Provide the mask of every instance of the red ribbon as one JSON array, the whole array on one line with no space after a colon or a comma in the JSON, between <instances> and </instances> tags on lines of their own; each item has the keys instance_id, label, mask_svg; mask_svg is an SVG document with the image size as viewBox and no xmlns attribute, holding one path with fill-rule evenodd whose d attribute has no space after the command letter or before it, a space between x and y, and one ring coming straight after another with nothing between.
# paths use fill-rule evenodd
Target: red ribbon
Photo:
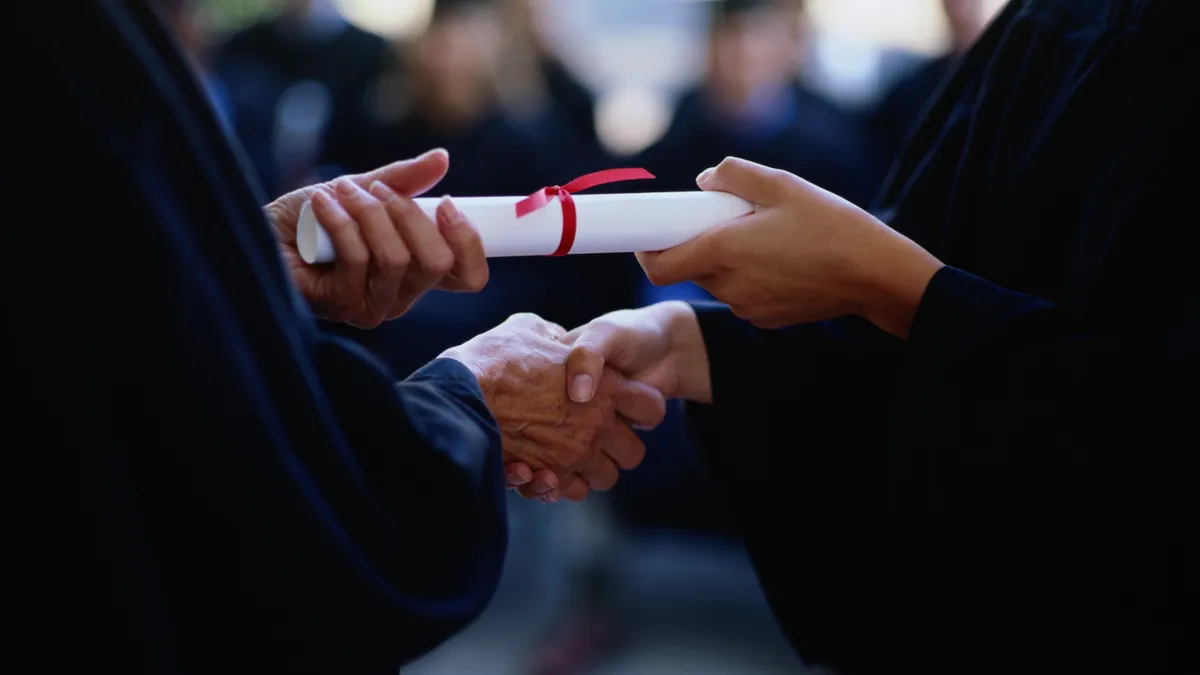
<instances>
[{"instance_id":1,"label":"red ribbon","mask_svg":"<svg viewBox=\"0 0 1200 675\"><path fill-rule=\"evenodd\" d=\"M516 204L516 217L519 219L544 207L557 197L561 201L563 220L561 240L558 247L550 256L564 256L569 253L575 241L577 228L577 213L572 194L602 185L619 182L655 178L648 171L638 168L626 168L600 171L581 176L563 186L551 186L534 193Z\"/></svg>"}]
</instances>

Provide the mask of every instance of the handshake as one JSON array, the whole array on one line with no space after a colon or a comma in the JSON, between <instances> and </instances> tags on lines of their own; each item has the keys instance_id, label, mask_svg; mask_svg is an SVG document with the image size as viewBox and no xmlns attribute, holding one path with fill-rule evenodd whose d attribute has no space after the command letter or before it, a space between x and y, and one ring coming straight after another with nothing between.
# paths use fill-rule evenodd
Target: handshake
<instances>
[{"instance_id":1,"label":"handshake","mask_svg":"<svg viewBox=\"0 0 1200 675\"><path fill-rule=\"evenodd\" d=\"M707 402L711 399L707 355L695 311L683 302L668 302L642 309L613 312L571 332L531 314L516 315L498 327L441 354L463 364L475 375L502 434L507 484L528 498L581 500L592 490L607 490L617 482L620 470L638 466L646 449L634 429L656 427L665 415L665 399L678 398ZM410 198L437 185L449 167L449 156L439 150L371 172L301 189L284 196L265 207L292 279L317 316L367 329L404 314L424 293L434 289L452 292L479 291L488 282L488 266L478 233L448 198L440 204L433 219L426 216ZM333 266L310 266L298 255L297 230L300 211L308 201L337 252Z\"/></svg>"},{"instance_id":2,"label":"handshake","mask_svg":"<svg viewBox=\"0 0 1200 675\"><path fill-rule=\"evenodd\" d=\"M666 302L638 310L616 311L569 332L532 314L516 314L500 326L440 355L464 364L475 376L502 434L507 487L518 489L523 496L552 502L564 497L578 502L592 490L606 491L616 484L620 471L635 468L644 459L645 447L633 429L652 429L664 419L666 399L681 398L706 402L710 400L706 351L694 311L684 302Z\"/></svg>"}]
</instances>

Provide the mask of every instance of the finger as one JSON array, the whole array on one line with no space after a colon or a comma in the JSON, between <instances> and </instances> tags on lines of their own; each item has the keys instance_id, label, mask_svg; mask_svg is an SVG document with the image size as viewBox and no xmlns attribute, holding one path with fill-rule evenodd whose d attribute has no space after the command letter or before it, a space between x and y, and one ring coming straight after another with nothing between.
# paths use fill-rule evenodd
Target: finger
<instances>
[{"instance_id":1,"label":"finger","mask_svg":"<svg viewBox=\"0 0 1200 675\"><path fill-rule=\"evenodd\" d=\"M610 459L616 467L626 470L634 469L641 464L645 457L646 450L644 441L628 427L623 425L618 425L605 430L597 437L597 445L602 453Z\"/></svg>"},{"instance_id":2,"label":"finger","mask_svg":"<svg viewBox=\"0 0 1200 675\"><path fill-rule=\"evenodd\" d=\"M505 465L505 480L507 488L516 488L529 483L533 480L533 472L528 465L520 462L512 462Z\"/></svg>"},{"instance_id":3,"label":"finger","mask_svg":"<svg viewBox=\"0 0 1200 675\"><path fill-rule=\"evenodd\" d=\"M603 492L613 488L619 479L619 468L610 456L601 452L580 470L579 474L587 484L589 489Z\"/></svg>"},{"instance_id":4,"label":"finger","mask_svg":"<svg viewBox=\"0 0 1200 675\"><path fill-rule=\"evenodd\" d=\"M639 263L651 283L657 286L667 286L708 276L715 272L718 268L722 246L721 228L714 228L687 242L661 252L645 252L636 254Z\"/></svg>"},{"instance_id":5,"label":"finger","mask_svg":"<svg viewBox=\"0 0 1200 675\"><path fill-rule=\"evenodd\" d=\"M603 378L605 362L618 358L628 340L623 330L611 323L602 320L592 322L570 333L562 341L573 346L567 361L567 377L568 395L574 402L585 403L591 400L595 394L596 384Z\"/></svg>"},{"instance_id":6,"label":"finger","mask_svg":"<svg viewBox=\"0 0 1200 675\"><path fill-rule=\"evenodd\" d=\"M381 312L385 312L396 296L410 266L411 258L409 250L402 238L392 225L390 217L380 197L387 194L370 194L349 180L339 180L336 184L339 197L347 211L358 220L361 235L368 249L370 258L368 277L368 289L372 297L371 306L380 308Z\"/></svg>"},{"instance_id":7,"label":"finger","mask_svg":"<svg viewBox=\"0 0 1200 675\"><path fill-rule=\"evenodd\" d=\"M541 470L534 473L533 480L529 483L518 488L518 493L527 499L535 499L551 503L561 498L560 481L557 475L552 470Z\"/></svg>"},{"instance_id":8,"label":"finger","mask_svg":"<svg viewBox=\"0 0 1200 675\"><path fill-rule=\"evenodd\" d=\"M316 191L312 199L314 215L328 235L335 251L335 262L332 274L335 286L352 297L359 297L366 282L370 255L366 245L353 218L334 198L324 191Z\"/></svg>"},{"instance_id":9,"label":"finger","mask_svg":"<svg viewBox=\"0 0 1200 675\"><path fill-rule=\"evenodd\" d=\"M790 173L771 168L746 160L734 157L728 157L715 167L702 172L697 178L697 186L706 191L717 191L730 193L757 205L772 206L781 202Z\"/></svg>"},{"instance_id":10,"label":"finger","mask_svg":"<svg viewBox=\"0 0 1200 675\"><path fill-rule=\"evenodd\" d=\"M517 488L517 491L524 499L541 501L547 503L554 503L560 500L562 496L561 490L556 488L543 493L539 493L532 487L532 483Z\"/></svg>"},{"instance_id":11,"label":"finger","mask_svg":"<svg viewBox=\"0 0 1200 675\"><path fill-rule=\"evenodd\" d=\"M399 194L410 198L423 194L443 179L449 169L449 156L446 150L438 148L425 153L414 159L396 162L367 173L352 176L353 181L365 189L375 182L381 182Z\"/></svg>"},{"instance_id":12,"label":"finger","mask_svg":"<svg viewBox=\"0 0 1200 675\"><path fill-rule=\"evenodd\" d=\"M589 490L587 482L577 475L572 475L568 480L566 485L560 489L561 496L571 501L576 502L582 501L588 496Z\"/></svg>"},{"instance_id":13,"label":"finger","mask_svg":"<svg viewBox=\"0 0 1200 675\"><path fill-rule=\"evenodd\" d=\"M372 192L385 197L384 204L393 227L400 235L410 251L417 268L410 271L405 286L406 293L418 296L434 286L454 267L454 255L440 233L436 224L410 199L401 197L380 182L372 183Z\"/></svg>"},{"instance_id":14,"label":"finger","mask_svg":"<svg viewBox=\"0 0 1200 675\"><path fill-rule=\"evenodd\" d=\"M485 287L489 279L489 271L486 257L478 231L468 222L466 218L450 199L446 196L437 209L438 229L453 253L454 267L448 278L442 285L443 290L455 291L478 292Z\"/></svg>"},{"instance_id":15,"label":"finger","mask_svg":"<svg viewBox=\"0 0 1200 675\"><path fill-rule=\"evenodd\" d=\"M653 429L662 423L666 413L666 403L662 393L650 385L626 378L608 368L601 385L611 397L616 407L616 412L639 429Z\"/></svg>"}]
</instances>

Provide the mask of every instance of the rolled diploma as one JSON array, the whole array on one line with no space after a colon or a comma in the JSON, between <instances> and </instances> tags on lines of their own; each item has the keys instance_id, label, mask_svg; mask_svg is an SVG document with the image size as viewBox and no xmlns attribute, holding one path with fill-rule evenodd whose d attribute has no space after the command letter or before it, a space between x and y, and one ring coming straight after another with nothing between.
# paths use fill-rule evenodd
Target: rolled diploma
<instances>
[{"instance_id":1,"label":"rolled diploma","mask_svg":"<svg viewBox=\"0 0 1200 675\"><path fill-rule=\"evenodd\" d=\"M573 195L577 213L577 232L571 254L622 253L665 250L686 242L713 227L752 212L753 205L728 193L695 191L691 192L596 195ZM489 257L543 256L557 251L562 235L562 204L557 198L542 208L517 219L514 206L525 197L475 197L454 199L455 204L479 232L485 253ZM334 261L334 247L312 210L311 203L305 203L298 222L297 243L301 258L310 265ZM414 201L432 220L441 199L419 198Z\"/></svg>"}]
</instances>

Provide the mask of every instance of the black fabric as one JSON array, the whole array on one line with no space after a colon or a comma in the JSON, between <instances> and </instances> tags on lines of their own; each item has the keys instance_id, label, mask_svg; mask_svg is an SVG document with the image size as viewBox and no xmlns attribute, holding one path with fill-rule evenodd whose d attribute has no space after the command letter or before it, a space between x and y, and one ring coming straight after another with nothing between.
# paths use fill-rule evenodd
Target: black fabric
<instances>
[{"instance_id":1,"label":"black fabric","mask_svg":"<svg viewBox=\"0 0 1200 675\"><path fill-rule=\"evenodd\" d=\"M5 412L9 431L39 445L28 457L40 467L21 472L35 494L40 539L12 543L12 550L41 564L27 582L52 620L30 626L41 649L34 667L64 672L183 673L396 673L401 665L430 650L482 612L498 582L506 541L499 433L471 373L453 361L438 361L401 384L363 350L318 330L288 280L256 193L181 54L152 13L138 2L20 3L8 11L0 36L27 56L10 82L28 94L5 104L11 119L33 143L10 146L7 165L18 168L9 188L42 214L35 223L10 230L2 269L6 384L22 394Z\"/></svg>"},{"instance_id":2,"label":"black fabric","mask_svg":"<svg viewBox=\"0 0 1200 675\"><path fill-rule=\"evenodd\" d=\"M722 309L700 308L713 371L715 406L691 410L712 467L727 488L773 608L803 658L830 663L844 674L895 672L1197 672L1197 535L1189 515L1198 507L1191 460L1200 360L1200 285L1191 265L1199 237L1190 205L1200 144L1200 92L1189 74L1200 64L1194 35L1200 6L1181 0L1131 0L1085 3L1039 0L1011 3L965 59L913 136L880 205L893 223L950 265L933 279L907 341L893 339L859 321L846 319L776 331L757 331Z\"/></svg>"}]
</instances>

